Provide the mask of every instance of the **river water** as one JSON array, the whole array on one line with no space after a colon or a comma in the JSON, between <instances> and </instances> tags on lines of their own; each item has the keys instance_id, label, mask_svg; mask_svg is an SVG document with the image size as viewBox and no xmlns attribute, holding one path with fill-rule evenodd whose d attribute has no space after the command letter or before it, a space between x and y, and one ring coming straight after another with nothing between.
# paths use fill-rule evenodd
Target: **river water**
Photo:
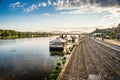
<instances>
[{"instance_id":1,"label":"river water","mask_svg":"<svg viewBox=\"0 0 120 80\"><path fill-rule=\"evenodd\" d=\"M47 77L51 72L54 68L56 63L60 57L61 56L51 56L49 50L49 41L55 37L42 37L40 38L29 38L9 40L0 40L0 80L44 80L44 77Z\"/></svg>"}]
</instances>

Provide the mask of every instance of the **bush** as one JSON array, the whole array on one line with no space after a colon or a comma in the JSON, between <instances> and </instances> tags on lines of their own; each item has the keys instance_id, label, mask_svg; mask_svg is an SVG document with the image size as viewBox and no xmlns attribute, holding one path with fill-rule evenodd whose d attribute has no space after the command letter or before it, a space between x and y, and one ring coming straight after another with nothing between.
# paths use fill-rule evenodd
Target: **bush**
<instances>
[{"instance_id":1,"label":"bush","mask_svg":"<svg viewBox=\"0 0 120 80\"><path fill-rule=\"evenodd\" d=\"M64 60L63 59L62 64L65 64L66 61Z\"/></svg>"},{"instance_id":2,"label":"bush","mask_svg":"<svg viewBox=\"0 0 120 80\"><path fill-rule=\"evenodd\" d=\"M75 45L74 44L70 50L71 51L74 49Z\"/></svg>"},{"instance_id":3,"label":"bush","mask_svg":"<svg viewBox=\"0 0 120 80\"><path fill-rule=\"evenodd\" d=\"M61 66L61 63L59 62L56 63L58 64L56 65Z\"/></svg>"},{"instance_id":4,"label":"bush","mask_svg":"<svg viewBox=\"0 0 120 80\"><path fill-rule=\"evenodd\" d=\"M44 80L48 80L46 76L44 79Z\"/></svg>"},{"instance_id":5,"label":"bush","mask_svg":"<svg viewBox=\"0 0 120 80\"><path fill-rule=\"evenodd\" d=\"M65 53L68 54L70 54L70 52Z\"/></svg>"},{"instance_id":6,"label":"bush","mask_svg":"<svg viewBox=\"0 0 120 80\"><path fill-rule=\"evenodd\" d=\"M114 39L116 37L116 33L111 33L109 34L110 38Z\"/></svg>"},{"instance_id":7,"label":"bush","mask_svg":"<svg viewBox=\"0 0 120 80\"><path fill-rule=\"evenodd\" d=\"M63 57L63 60L66 60L66 57Z\"/></svg>"},{"instance_id":8,"label":"bush","mask_svg":"<svg viewBox=\"0 0 120 80\"><path fill-rule=\"evenodd\" d=\"M61 63L59 62L57 62L56 65L55 70L53 70L51 74L49 76L49 80L56 80L58 76L61 71L62 67L61 69ZM63 57L62 59L62 64L65 64L66 60L66 57ZM47 80L47 79L46 78L46 80Z\"/></svg>"},{"instance_id":9,"label":"bush","mask_svg":"<svg viewBox=\"0 0 120 80\"><path fill-rule=\"evenodd\" d=\"M61 69L60 68L58 65L54 68L57 70Z\"/></svg>"},{"instance_id":10,"label":"bush","mask_svg":"<svg viewBox=\"0 0 120 80\"><path fill-rule=\"evenodd\" d=\"M50 74L49 79L50 80L56 80L58 75L60 74L57 73L55 74Z\"/></svg>"},{"instance_id":11,"label":"bush","mask_svg":"<svg viewBox=\"0 0 120 80\"><path fill-rule=\"evenodd\" d=\"M59 73L59 70L53 70L52 73L57 74L55 73Z\"/></svg>"}]
</instances>

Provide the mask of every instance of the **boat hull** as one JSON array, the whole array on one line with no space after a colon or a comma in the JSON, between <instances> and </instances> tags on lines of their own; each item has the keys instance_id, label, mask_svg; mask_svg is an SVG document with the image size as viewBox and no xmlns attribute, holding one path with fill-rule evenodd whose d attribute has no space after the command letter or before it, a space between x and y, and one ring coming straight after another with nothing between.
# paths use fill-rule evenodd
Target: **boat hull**
<instances>
[{"instance_id":1,"label":"boat hull","mask_svg":"<svg viewBox=\"0 0 120 80\"><path fill-rule=\"evenodd\" d=\"M62 47L50 47L50 51L59 51L63 52L64 50L64 48Z\"/></svg>"}]
</instances>

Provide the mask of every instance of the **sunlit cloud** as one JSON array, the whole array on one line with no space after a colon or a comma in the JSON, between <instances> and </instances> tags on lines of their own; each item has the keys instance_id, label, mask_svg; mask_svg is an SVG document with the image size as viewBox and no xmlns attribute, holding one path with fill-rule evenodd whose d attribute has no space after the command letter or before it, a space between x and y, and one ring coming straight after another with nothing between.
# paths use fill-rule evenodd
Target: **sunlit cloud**
<instances>
[{"instance_id":1,"label":"sunlit cloud","mask_svg":"<svg viewBox=\"0 0 120 80\"><path fill-rule=\"evenodd\" d=\"M47 3L45 2L41 2L41 6L46 7L47 5Z\"/></svg>"},{"instance_id":2,"label":"sunlit cloud","mask_svg":"<svg viewBox=\"0 0 120 80\"><path fill-rule=\"evenodd\" d=\"M51 0L48 0L48 5L52 5L52 4Z\"/></svg>"},{"instance_id":3,"label":"sunlit cloud","mask_svg":"<svg viewBox=\"0 0 120 80\"><path fill-rule=\"evenodd\" d=\"M43 14L46 16L51 16L51 14L47 13Z\"/></svg>"},{"instance_id":4,"label":"sunlit cloud","mask_svg":"<svg viewBox=\"0 0 120 80\"><path fill-rule=\"evenodd\" d=\"M19 6L21 3L19 2L14 3L10 4L10 7L14 8Z\"/></svg>"},{"instance_id":5,"label":"sunlit cloud","mask_svg":"<svg viewBox=\"0 0 120 80\"><path fill-rule=\"evenodd\" d=\"M41 2L34 4L30 5L30 4L26 6L28 7L24 7L25 5L26 4L22 4L19 2L13 3L9 5L13 8L23 8L23 11L26 12L31 12L39 8L40 7L46 7L50 5L51 5L58 11L59 9L60 13L61 14L78 14L91 13L95 13L108 12L112 14L104 16L104 18L108 18L114 16L112 17L116 16L120 16L119 13L120 15L120 0L98 0L100 1L96 0L58 0L55 2L51 2L53 1L49 0L46 2Z\"/></svg>"},{"instance_id":6,"label":"sunlit cloud","mask_svg":"<svg viewBox=\"0 0 120 80\"><path fill-rule=\"evenodd\" d=\"M24 13L25 12L31 12L41 7L46 7L49 3L49 5L53 4L50 2L50 0L49 1L48 3L44 2L37 3L35 4L36 3L32 4L21 3L19 2L12 3L9 5L11 8L18 9L22 9Z\"/></svg>"},{"instance_id":7,"label":"sunlit cloud","mask_svg":"<svg viewBox=\"0 0 120 80\"><path fill-rule=\"evenodd\" d=\"M37 9L37 5L35 4L33 4L27 8L24 9L24 12L30 12L36 9Z\"/></svg>"},{"instance_id":8,"label":"sunlit cloud","mask_svg":"<svg viewBox=\"0 0 120 80\"><path fill-rule=\"evenodd\" d=\"M16 8L22 8L26 5L28 5L26 3L14 2L16 3L12 3L8 6L15 9Z\"/></svg>"},{"instance_id":9,"label":"sunlit cloud","mask_svg":"<svg viewBox=\"0 0 120 80\"><path fill-rule=\"evenodd\" d=\"M58 3L54 2L53 1L52 6L57 6L57 4Z\"/></svg>"},{"instance_id":10,"label":"sunlit cloud","mask_svg":"<svg viewBox=\"0 0 120 80\"><path fill-rule=\"evenodd\" d=\"M78 14L91 13L95 13L108 12L111 14L109 15L104 16L104 18L109 18L116 17L120 16L120 0L98 0L100 1L94 0L57 0L57 5L56 10L62 11L59 13L64 14Z\"/></svg>"},{"instance_id":11,"label":"sunlit cloud","mask_svg":"<svg viewBox=\"0 0 120 80\"><path fill-rule=\"evenodd\" d=\"M111 10L107 11L112 14L106 15L103 17L106 19L108 19L116 17L120 17L120 8L111 8Z\"/></svg>"}]
</instances>

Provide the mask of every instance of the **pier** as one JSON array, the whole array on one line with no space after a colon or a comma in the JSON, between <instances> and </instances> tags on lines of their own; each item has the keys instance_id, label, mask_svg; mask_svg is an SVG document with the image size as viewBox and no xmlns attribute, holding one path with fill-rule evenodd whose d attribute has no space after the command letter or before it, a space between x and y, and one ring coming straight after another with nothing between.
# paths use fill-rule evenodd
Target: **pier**
<instances>
[{"instance_id":1,"label":"pier","mask_svg":"<svg viewBox=\"0 0 120 80\"><path fill-rule=\"evenodd\" d=\"M97 40L93 39L85 38L79 45L75 47L74 51L70 54L70 56L68 60L62 69L61 72L58 77L57 80L120 80L120 50L119 52L120 48L120 47L115 45L109 44L110 43L106 44L105 44Z\"/></svg>"}]
</instances>

